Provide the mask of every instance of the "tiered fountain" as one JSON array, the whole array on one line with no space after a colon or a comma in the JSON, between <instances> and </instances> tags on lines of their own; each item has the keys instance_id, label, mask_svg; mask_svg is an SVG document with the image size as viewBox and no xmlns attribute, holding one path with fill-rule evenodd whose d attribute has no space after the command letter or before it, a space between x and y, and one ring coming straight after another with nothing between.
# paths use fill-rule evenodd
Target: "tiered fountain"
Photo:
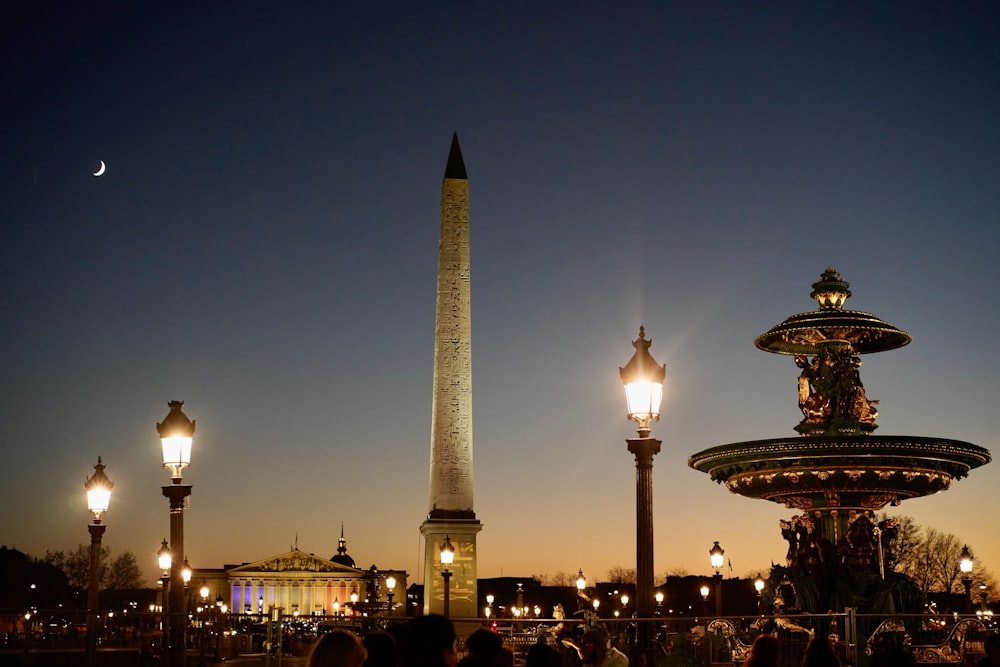
<instances>
[{"instance_id":1,"label":"tiered fountain","mask_svg":"<svg viewBox=\"0 0 1000 667\"><path fill-rule=\"evenodd\" d=\"M712 447L691 456L688 464L740 495L781 503L802 512L781 524L782 534L789 544L785 567L774 568L770 590L775 591L774 604L816 613L856 606L860 611L919 611L919 594L904 576L893 573L891 544L898 526L893 519L879 521L874 512L901 501L942 491L992 458L988 450L970 443L942 438L911 436L875 436L878 401L868 399L860 378L861 355L890 350L909 344L911 336L869 313L843 309L850 287L833 268L826 269L810 294L819 304L818 310L791 316L756 339L755 346L771 353L791 355L799 369L798 402L804 418L795 428L800 436L743 442Z\"/></svg>"}]
</instances>

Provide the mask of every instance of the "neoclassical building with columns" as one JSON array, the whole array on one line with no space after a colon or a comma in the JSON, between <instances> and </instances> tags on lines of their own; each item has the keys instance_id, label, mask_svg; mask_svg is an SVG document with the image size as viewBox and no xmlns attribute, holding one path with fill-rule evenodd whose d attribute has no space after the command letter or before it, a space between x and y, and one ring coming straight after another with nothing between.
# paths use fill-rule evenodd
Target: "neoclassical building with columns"
<instances>
[{"instance_id":1,"label":"neoclassical building with columns","mask_svg":"<svg viewBox=\"0 0 1000 667\"><path fill-rule=\"evenodd\" d=\"M228 564L218 569L193 569L189 589L192 603L197 604L199 600L208 605L224 605L231 614L260 614L278 610L280 614L304 616L330 616L345 613L377 613L405 616L407 573L402 570L379 570L375 565L361 570L346 552L346 541L341 533L337 554L328 559L294 548L288 552L253 562L236 565ZM391 591L387 582L394 584Z\"/></svg>"}]
</instances>

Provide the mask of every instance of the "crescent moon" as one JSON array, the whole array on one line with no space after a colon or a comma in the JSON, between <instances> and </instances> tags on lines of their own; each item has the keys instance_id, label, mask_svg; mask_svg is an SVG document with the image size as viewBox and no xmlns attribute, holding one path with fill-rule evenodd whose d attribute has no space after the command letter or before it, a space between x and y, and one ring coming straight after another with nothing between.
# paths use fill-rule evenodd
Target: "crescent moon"
<instances>
[{"instance_id":1,"label":"crescent moon","mask_svg":"<svg viewBox=\"0 0 1000 667\"><path fill-rule=\"evenodd\" d=\"M98 177L104 174L106 170L106 166L104 161L102 160L101 159L99 168L95 173L94 171L93 176Z\"/></svg>"}]
</instances>

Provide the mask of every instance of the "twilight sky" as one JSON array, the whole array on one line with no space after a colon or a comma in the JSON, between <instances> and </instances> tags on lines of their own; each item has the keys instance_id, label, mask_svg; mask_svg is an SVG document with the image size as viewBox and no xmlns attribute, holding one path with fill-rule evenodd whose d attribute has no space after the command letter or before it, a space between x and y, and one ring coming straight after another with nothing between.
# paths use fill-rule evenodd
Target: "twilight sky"
<instances>
[{"instance_id":1,"label":"twilight sky","mask_svg":"<svg viewBox=\"0 0 1000 667\"><path fill-rule=\"evenodd\" d=\"M828 265L838 269L854 291L847 307L875 313L915 337L904 349L863 358L867 396L881 401L878 433L950 437L997 450L1000 359L990 351L1000 327L996 296L1000 245L1000 6L994 3L883 2L391 3L387 5L215 1L210 3L20 2L6 7L0 29L5 137L0 164L2 327L0 542L37 556L89 541L83 483L100 454L115 485L104 542L115 553L132 549L151 580L169 522L156 428L175 398L197 422L186 524L186 554L195 568L254 561L298 547L325 557L335 554L341 523L358 565L404 569L421 582L419 525L428 511L428 473L439 192L452 133L457 131L470 177L475 481L480 577L607 571L612 565L634 566L635 475L618 367L628 362L640 323L667 372L663 416L652 432L665 443L654 467L655 569L709 574L708 548L719 539L738 576L782 561L785 551L776 522L798 512L732 495L686 465L690 454L722 443L795 435L797 370L790 358L757 351L752 339L791 314L814 309L809 287ZM983 566L1000 570L1000 538L993 529L1000 465L993 462L941 494L892 509L967 541Z\"/></svg>"}]
</instances>

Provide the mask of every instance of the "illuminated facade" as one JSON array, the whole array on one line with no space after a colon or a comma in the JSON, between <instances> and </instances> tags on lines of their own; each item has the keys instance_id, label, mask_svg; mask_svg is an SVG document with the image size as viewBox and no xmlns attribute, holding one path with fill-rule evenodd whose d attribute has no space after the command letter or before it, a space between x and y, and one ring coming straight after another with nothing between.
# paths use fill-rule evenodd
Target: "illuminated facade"
<instances>
[{"instance_id":1,"label":"illuminated facade","mask_svg":"<svg viewBox=\"0 0 1000 667\"><path fill-rule=\"evenodd\" d=\"M220 600L232 614L259 614L277 610L284 615L319 616L350 614L355 609L388 611L389 599L385 580L391 576L396 580L393 595L393 615L404 615L406 611L399 606L406 598L407 572L397 570L359 569L294 549L288 552L258 561L236 565L227 565L220 569L193 569L190 588L192 596L198 596L202 586L208 587L207 604L215 604ZM338 555L346 554L338 549Z\"/></svg>"}]
</instances>

